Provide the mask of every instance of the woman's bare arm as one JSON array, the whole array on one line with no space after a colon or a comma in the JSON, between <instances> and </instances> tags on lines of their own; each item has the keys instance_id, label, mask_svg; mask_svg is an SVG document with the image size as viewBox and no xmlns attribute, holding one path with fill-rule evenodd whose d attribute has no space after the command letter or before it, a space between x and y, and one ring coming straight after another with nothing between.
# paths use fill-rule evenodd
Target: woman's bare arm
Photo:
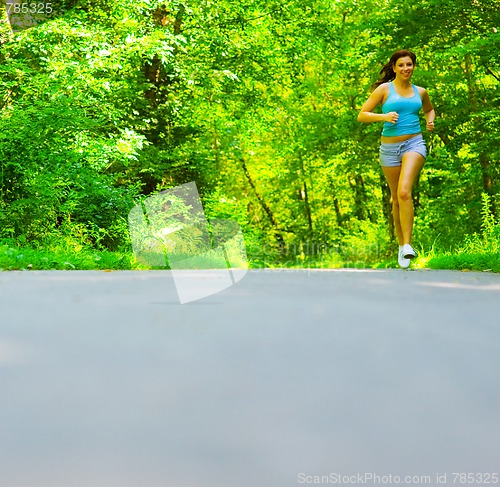
<instances>
[{"instance_id":1,"label":"woman's bare arm","mask_svg":"<svg viewBox=\"0 0 500 487\"><path fill-rule=\"evenodd\" d=\"M376 88L362 107L358 115L358 121L364 123L382 122L380 121L389 122L395 124L399 117L396 111L383 114L372 113L378 104L382 104L387 87L384 83Z\"/></svg>"}]
</instances>

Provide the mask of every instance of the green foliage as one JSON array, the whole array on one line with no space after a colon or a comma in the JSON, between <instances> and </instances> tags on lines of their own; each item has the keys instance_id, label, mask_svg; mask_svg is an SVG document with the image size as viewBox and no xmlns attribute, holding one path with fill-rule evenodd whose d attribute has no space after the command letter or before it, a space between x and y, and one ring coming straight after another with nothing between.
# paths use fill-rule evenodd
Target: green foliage
<instances>
[{"instance_id":1,"label":"green foliage","mask_svg":"<svg viewBox=\"0 0 500 487\"><path fill-rule=\"evenodd\" d=\"M437 256L429 260L428 264L429 268L436 269L458 270L469 271L481 271L500 272L500 259L498 255L499 254L471 253L462 252L457 254L448 253Z\"/></svg>"},{"instance_id":2,"label":"green foliage","mask_svg":"<svg viewBox=\"0 0 500 487\"><path fill-rule=\"evenodd\" d=\"M500 223L496 222L491 210L491 198L487 193L483 193L482 196L481 219L481 232L466 237L463 247L463 252L479 254L500 254Z\"/></svg>"},{"instance_id":3,"label":"green foliage","mask_svg":"<svg viewBox=\"0 0 500 487\"><path fill-rule=\"evenodd\" d=\"M194 1L186 4L178 0L66 0L64 14L19 33L0 31L0 236L36 247L59 241L72 248L130 249L126 214L142 197L194 180L198 185L209 219L234 219L241 225L253 265L338 265L349 262L372 265L394 253L390 242L388 191L376 159L380 127L358 124L357 113L380 68L394 50L404 47L416 51L419 60L414 82L427 88L438 113L435 134L427 138L431 151L415 192L416 219L415 240L425 248L454 249L465 243L471 251L480 245L495 249L498 225L484 213L487 198L489 215L497 215L500 174L500 27L497 1L425 0L411 4L394 0L285 1Z\"/></svg>"},{"instance_id":4,"label":"green foliage","mask_svg":"<svg viewBox=\"0 0 500 487\"><path fill-rule=\"evenodd\" d=\"M428 261L429 267L439 269L449 269L472 270L500 272L500 223L496 221L491 211L491 197L486 193L482 193L481 221L481 231L465 237L464 243L450 252L435 256Z\"/></svg>"},{"instance_id":5,"label":"green foliage","mask_svg":"<svg viewBox=\"0 0 500 487\"><path fill-rule=\"evenodd\" d=\"M0 245L0 270L21 270L25 271L34 270L134 270L145 269L137 263L129 251L123 252L97 251L89 247L71 247L62 242L46 243L45 248L37 248L24 243L21 247L18 242L10 240L1 240Z\"/></svg>"},{"instance_id":6,"label":"green foliage","mask_svg":"<svg viewBox=\"0 0 500 487\"><path fill-rule=\"evenodd\" d=\"M105 172L107 166L126 157L118 150L116 141L108 135L100 134L102 130L98 122L88 118L68 100L48 107L37 103L0 118L0 236L18 238L22 236L29 242L38 241L57 231L64 233L71 227L85 227L86 241L93 240L96 244L104 242L113 249L123 236L116 232L119 221L131 206L135 192L133 187L117 187L113 177Z\"/></svg>"}]
</instances>

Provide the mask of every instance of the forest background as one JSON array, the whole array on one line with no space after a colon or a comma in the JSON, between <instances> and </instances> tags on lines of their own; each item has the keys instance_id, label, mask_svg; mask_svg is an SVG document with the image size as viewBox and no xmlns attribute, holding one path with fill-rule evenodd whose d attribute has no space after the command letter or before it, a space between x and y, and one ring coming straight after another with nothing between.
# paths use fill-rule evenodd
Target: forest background
<instances>
[{"instance_id":1,"label":"forest background","mask_svg":"<svg viewBox=\"0 0 500 487\"><path fill-rule=\"evenodd\" d=\"M3 1L0 48L0 268L141 268L133 257L126 217L133 206L153 194L195 180L208 217L236 220L242 227L252 267L397 266L388 188L377 163L381 125L357 123L357 114L381 68L396 49L411 49L418 57L413 82L428 89L437 114L435 133L425 135L430 153L413 195L416 212L414 242L421 255L417 265L500 271L500 227L498 223L500 175L500 0L300 0L191 0L61 0L37 3L37 22L13 23L12 10L32 7L17 0L17 6Z\"/></svg>"}]
</instances>

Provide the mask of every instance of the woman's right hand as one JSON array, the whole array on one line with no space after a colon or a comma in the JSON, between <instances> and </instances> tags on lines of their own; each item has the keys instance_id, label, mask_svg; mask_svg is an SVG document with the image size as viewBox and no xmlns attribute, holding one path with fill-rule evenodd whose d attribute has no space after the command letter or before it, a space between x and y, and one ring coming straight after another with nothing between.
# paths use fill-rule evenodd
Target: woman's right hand
<instances>
[{"instance_id":1,"label":"woman's right hand","mask_svg":"<svg viewBox=\"0 0 500 487\"><path fill-rule=\"evenodd\" d=\"M385 114L385 121L394 124L396 124L399 118L399 116L397 112L387 112L389 113Z\"/></svg>"}]
</instances>

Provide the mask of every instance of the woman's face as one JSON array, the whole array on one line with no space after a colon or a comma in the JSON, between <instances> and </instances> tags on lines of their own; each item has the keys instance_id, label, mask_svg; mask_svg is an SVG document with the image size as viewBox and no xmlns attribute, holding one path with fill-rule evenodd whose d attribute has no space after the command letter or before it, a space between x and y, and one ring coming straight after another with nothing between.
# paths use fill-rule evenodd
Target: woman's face
<instances>
[{"instance_id":1,"label":"woman's face","mask_svg":"<svg viewBox=\"0 0 500 487\"><path fill-rule=\"evenodd\" d=\"M404 80L409 80L413 73L414 69L414 65L412 60L409 56L405 56L397 59L393 67L394 73L395 71L396 76Z\"/></svg>"}]
</instances>

